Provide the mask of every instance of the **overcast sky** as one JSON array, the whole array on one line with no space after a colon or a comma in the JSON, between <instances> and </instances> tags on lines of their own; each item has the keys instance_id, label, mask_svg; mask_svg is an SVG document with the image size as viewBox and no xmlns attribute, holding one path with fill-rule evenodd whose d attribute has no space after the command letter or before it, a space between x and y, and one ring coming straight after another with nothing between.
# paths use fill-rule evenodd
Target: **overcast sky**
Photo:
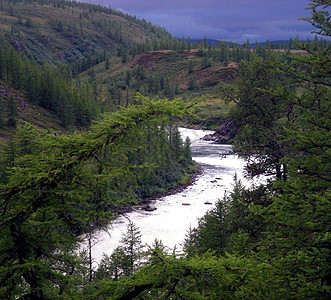
<instances>
[{"instance_id":1,"label":"overcast sky","mask_svg":"<svg viewBox=\"0 0 331 300\"><path fill-rule=\"evenodd\" d=\"M164 27L172 34L177 37L189 37L192 39L207 37L207 38L237 42L244 42L248 39L252 42L258 41L290 39L297 36L301 39L314 38L309 32L313 29L310 24L297 19L301 17L310 16L310 10L304 9L309 5L309 0L144 0L82 0L87 2L104 5L147 20L157 25Z\"/></svg>"}]
</instances>

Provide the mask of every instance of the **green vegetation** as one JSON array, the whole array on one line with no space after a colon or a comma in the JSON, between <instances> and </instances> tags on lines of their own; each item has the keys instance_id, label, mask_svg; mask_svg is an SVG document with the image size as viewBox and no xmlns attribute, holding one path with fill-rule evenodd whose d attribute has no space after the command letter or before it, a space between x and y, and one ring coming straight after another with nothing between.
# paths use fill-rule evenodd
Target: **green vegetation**
<instances>
[{"instance_id":1,"label":"green vegetation","mask_svg":"<svg viewBox=\"0 0 331 300\"><path fill-rule=\"evenodd\" d=\"M88 286L89 299L279 299L327 299L331 298L330 285L330 146L330 47L319 49L303 44L306 55L284 57L272 56L266 60L258 56L252 56L249 62L242 62L239 67L239 83L236 89L232 89L232 97L236 104L231 114L240 129L234 144L240 156L248 159L247 171L250 176L261 174L273 174L275 179L264 185L246 189L237 181L233 191L229 194L201 219L198 227L189 230L185 243L185 254L181 257L167 254L159 250L151 250L148 262L130 277L124 277L119 280L104 279L95 281ZM315 0L311 5L313 12L311 21L321 33L330 37L328 13L322 9L330 6Z\"/></svg>"},{"instance_id":2,"label":"green vegetation","mask_svg":"<svg viewBox=\"0 0 331 300\"><path fill-rule=\"evenodd\" d=\"M40 63L47 62L52 64L65 63L75 62L74 74L78 68L90 67L94 63L98 63L102 57L116 55L117 49L122 47L126 49L140 43L159 38L169 38L170 34L162 28L123 13L104 7L75 1L55 0L42 0L36 1L26 0L18 1L1 1L0 12L0 40L8 41L20 51L24 51L27 56L34 59Z\"/></svg>"},{"instance_id":3,"label":"green vegetation","mask_svg":"<svg viewBox=\"0 0 331 300\"><path fill-rule=\"evenodd\" d=\"M118 105L127 106L134 101L134 95L138 92L146 96L172 99L176 98L180 98L184 101L189 101L202 102L198 106L197 110L200 120L189 119L189 123L193 124L196 123L207 127L215 125L222 115L225 116L229 108L222 99L219 87L224 82L228 83L233 81L237 75L237 65L231 62L226 68L221 61L216 62L211 66L207 68L203 65L203 59L197 51L193 50L189 52L172 51L153 51L142 54L134 58L130 57L127 62L123 63L119 57L108 59L108 68L105 63L101 63L82 73L79 77L80 82L92 84L100 97L102 98L102 107L103 111L113 111Z\"/></svg>"},{"instance_id":4,"label":"green vegetation","mask_svg":"<svg viewBox=\"0 0 331 300\"><path fill-rule=\"evenodd\" d=\"M161 28L104 7L70 1L0 1L1 39L5 41L0 47L0 132L9 132L13 135L0 150L0 298L5 299L310 299L331 299L330 244L330 139L330 63L331 44L321 40L301 45L302 51L273 51L270 43L250 49L249 42L242 46L225 44L207 46L206 39L196 46L189 40L174 40ZM91 244L93 230L104 227L124 208L138 202L143 197L158 195L185 181L196 166L192 163L189 141L181 141L176 123L178 117L193 123L191 111L192 101L198 102L208 97L213 101L200 103L197 109L203 124L213 127L225 115L235 123L238 133L234 139L234 150L247 161L247 176L272 175L267 183L247 189L237 180L233 190L199 221L198 227L189 229L185 242L185 252L180 256L168 253L160 241L155 241L154 248L143 252L139 229L131 222L119 248L104 257L97 269L93 269L90 252L78 253L77 248L83 233ZM68 127L90 126L90 130L71 134L56 134L35 121L40 129L22 121L35 112L42 112L45 121L46 111L58 117L58 124ZM313 0L310 5L313 15L305 20L314 25L318 34L330 37L329 1ZM42 44L44 37L52 42ZM99 121L91 125L93 119L99 117ZM59 58L67 64L58 64ZM106 112L101 119L99 111ZM232 103L225 109L225 102ZM26 52L18 54L15 49Z\"/></svg>"},{"instance_id":5,"label":"green vegetation","mask_svg":"<svg viewBox=\"0 0 331 300\"><path fill-rule=\"evenodd\" d=\"M40 299L53 299L67 293L71 293L76 284L80 285L84 283L82 275L84 268L74 251L80 239L78 235L107 224L117 210L138 196L149 196L169 188L182 178L185 170L192 168L192 161L173 126L168 127L166 121L169 117L185 115L185 105L179 102L155 101L140 97L141 105L131 107L106 116L88 132L72 135L55 136L36 129L28 124L18 130L12 143L9 144L4 156L9 159L4 161L7 173L3 174L1 189L1 239L0 258L1 262L0 291L1 298L8 299L18 296ZM157 124L163 124L161 129Z\"/></svg>"},{"instance_id":6,"label":"green vegetation","mask_svg":"<svg viewBox=\"0 0 331 300\"><path fill-rule=\"evenodd\" d=\"M71 76L66 68L60 67L56 68L46 64L40 66L35 62L27 58L23 55L16 53L11 45L5 44L0 47L0 80L11 86L15 89L24 92L26 98L30 104L37 105L55 113L61 121L62 126L66 127L70 125L77 124L84 127L90 125L91 119L96 117L98 112L98 103L94 96L92 89L87 85L83 86L71 80ZM9 121L8 126L15 127L15 118L17 114L17 106L15 110L14 108L17 104L12 93L7 98Z\"/></svg>"},{"instance_id":7,"label":"green vegetation","mask_svg":"<svg viewBox=\"0 0 331 300\"><path fill-rule=\"evenodd\" d=\"M269 43L265 47L259 44L252 50L248 42L244 45L228 44L222 41L217 45L207 45L207 43L198 43L190 44L184 40L170 40L164 44L148 44L144 46L141 54L132 51L124 56L121 50L118 57L110 58L80 74L78 80L91 83L98 94L103 100L102 110L106 111L113 110L117 105L128 106L133 100L135 93L138 92L146 96L172 99L180 98L185 101L189 99L200 103L197 109L198 120L191 119L187 120L187 124L209 128L216 128L220 122L226 118L231 104L225 105L223 90L228 85L234 85L238 77L238 65L243 60L248 61L257 56L263 59L274 57L276 53L283 56L287 55L291 52L302 56L306 51L296 49L294 41L291 46L283 49ZM315 39L310 45L319 49L323 49L328 45L328 41Z\"/></svg>"}]
</instances>

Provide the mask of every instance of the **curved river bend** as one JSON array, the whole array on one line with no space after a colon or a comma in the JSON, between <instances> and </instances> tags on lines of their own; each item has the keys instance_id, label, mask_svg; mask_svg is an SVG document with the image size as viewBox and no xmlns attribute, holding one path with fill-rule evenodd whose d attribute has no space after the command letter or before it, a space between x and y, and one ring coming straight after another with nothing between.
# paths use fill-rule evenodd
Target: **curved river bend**
<instances>
[{"instance_id":1,"label":"curved river bend","mask_svg":"<svg viewBox=\"0 0 331 300\"><path fill-rule=\"evenodd\" d=\"M232 190L234 179L234 175L237 174L238 178L244 181L243 174L244 161L240 159L234 154L228 154L231 150L231 145L222 145L207 141L199 140L204 136L213 132L210 131L186 129L182 128L181 133L184 141L187 135L190 139L193 159L201 165L203 173L193 184L179 193L163 197L153 201L151 205L158 209L150 212L139 209L134 210L120 217L112 222L107 231L99 231L94 234L93 239L92 257L94 262L100 262L103 253L110 255L115 248L119 245L119 242L127 230L127 225L130 219L141 231L143 245L144 244L152 245L155 239L161 240L163 244L170 248L179 250L189 227L196 227L199 219L209 210L214 206L204 202L208 202L214 204L218 199L222 199L226 190Z\"/></svg>"}]
</instances>

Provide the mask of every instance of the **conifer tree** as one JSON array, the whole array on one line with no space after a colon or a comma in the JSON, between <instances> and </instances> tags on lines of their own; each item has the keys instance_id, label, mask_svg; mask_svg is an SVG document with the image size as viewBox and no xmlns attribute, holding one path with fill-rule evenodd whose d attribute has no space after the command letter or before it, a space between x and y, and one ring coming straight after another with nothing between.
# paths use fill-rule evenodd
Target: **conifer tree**
<instances>
[{"instance_id":1,"label":"conifer tree","mask_svg":"<svg viewBox=\"0 0 331 300\"><path fill-rule=\"evenodd\" d=\"M16 158L15 166L8 175L7 182L1 185L0 220L0 262L1 266L0 283L0 297L6 298L24 297L34 299L43 299L56 298L70 289L78 261L74 250L79 240L78 234L89 230L91 224L102 224L109 222L109 213L105 212L113 207L115 199L109 198L111 180L121 169L121 162L118 158L125 152L135 149L133 145L124 145L125 137L132 136L136 127L149 121L159 121L170 116L183 114L184 105L178 102L159 101L155 102L141 97L142 106L131 106L109 116L94 126L92 131L71 136L55 136L27 125L18 131L19 136L17 142L22 145L23 138L33 144L32 150ZM111 155L105 166L100 159L110 151ZM100 174L100 170L104 170L107 165L106 173ZM96 192L101 193L98 202ZM90 172L94 167L96 172Z\"/></svg>"},{"instance_id":2,"label":"conifer tree","mask_svg":"<svg viewBox=\"0 0 331 300\"><path fill-rule=\"evenodd\" d=\"M116 281L125 276L129 276L133 275L136 270L141 266L141 260L143 252L143 247L141 241L141 235L139 229L135 224L130 221L127 226L127 232L123 236L120 242L120 245L115 249L111 255L104 254L95 275L98 280L103 279L111 279Z\"/></svg>"},{"instance_id":3,"label":"conifer tree","mask_svg":"<svg viewBox=\"0 0 331 300\"><path fill-rule=\"evenodd\" d=\"M108 70L109 68L109 58L107 57L105 61L105 69Z\"/></svg>"},{"instance_id":4,"label":"conifer tree","mask_svg":"<svg viewBox=\"0 0 331 300\"><path fill-rule=\"evenodd\" d=\"M103 294L116 299L248 299L331 299L330 288L330 213L331 209L330 194L330 131L330 61L331 45L325 48L320 49L303 45L308 54L296 56L291 56L289 60L279 61L264 60L261 56L252 58L251 62L246 62L242 77L246 86L241 90L239 107L237 112L247 123L239 138L242 142L240 151L261 161L264 171L269 168L274 169L277 164L287 165L286 177L280 176L268 185L248 192L237 185L229 200L205 216L196 232L191 230L188 243L189 257L178 259L173 256L167 256L157 251L152 252L153 257L150 264L142 268L129 278L124 278L115 283L103 283ZM329 1L315 0L310 3L312 18L305 18L316 27L319 34L330 36ZM268 138L279 147L265 147L269 140L262 135L270 130L272 134ZM240 105L251 103L242 112ZM275 77L282 80L278 83L274 81ZM255 145L253 137L258 138ZM278 157L278 150L283 151ZM226 249L225 255L221 252Z\"/></svg>"},{"instance_id":5,"label":"conifer tree","mask_svg":"<svg viewBox=\"0 0 331 300\"><path fill-rule=\"evenodd\" d=\"M281 66L282 72L286 73L300 89L300 93L293 103L297 119L287 127L285 139L291 149L283 161L288 165L289 173L287 182L279 182L275 186L282 191L274 200L268 218L270 228L264 245L268 256L275 256L273 248L277 247L278 251L276 260L281 271L286 270L296 283L296 297L322 298L328 299L330 295L330 224L329 219L331 207L330 194L330 160L331 155L329 145L331 128L330 119L331 96L330 81L330 63L331 45L324 49L310 48L308 44L302 46L309 54L302 56L291 56L292 61L290 65ZM312 1L310 7L312 11L312 17L305 19L314 25L320 34L330 36L330 19L328 9L331 5L325 1ZM269 241L271 246L266 246Z\"/></svg>"},{"instance_id":6,"label":"conifer tree","mask_svg":"<svg viewBox=\"0 0 331 300\"><path fill-rule=\"evenodd\" d=\"M247 168L248 174L255 176L262 173L271 174L275 174L280 178L286 176L286 171L280 161L286 153L287 149L280 137L282 133L284 123L290 121L291 115L288 110L291 107L287 105L289 100L275 94L279 88L280 83L285 90L287 83L284 74L276 73L274 67L274 61L270 60L266 60L258 56L252 56L250 61L242 61L240 65L240 75L238 93L235 97L236 105L233 112L233 118L239 128L239 133L235 140L234 146L235 150L239 155L248 160Z\"/></svg>"}]
</instances>

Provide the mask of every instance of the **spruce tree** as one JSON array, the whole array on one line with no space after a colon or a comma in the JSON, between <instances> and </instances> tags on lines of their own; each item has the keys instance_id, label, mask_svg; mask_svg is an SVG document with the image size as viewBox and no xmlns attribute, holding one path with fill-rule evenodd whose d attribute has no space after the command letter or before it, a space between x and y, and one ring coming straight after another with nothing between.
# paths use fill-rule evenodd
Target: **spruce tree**
<instances>
[{"instance_id":1,"label":"spruce tree","mask_svg":"<svg viewBox=\"0 0 331 300\"><path fill-rule=\"evenodd\" d=\"M93 224L107 224L110 216L109 211L114 207L117 197L110 198L112 178L119 175L119 180L124 177L121 158L124 152L129 152L138 149L123 142L133 136L135 128L150 121L161 121L173 115L182 115L185 109L183 104L175 101L153 101L141 97L142 106L132 106L110 115L94 126L92 131L69 136L57 136L38 130L27 124L17 132L17 145L23 145L23 139L33 145L29 151L17 157L15 161L15 167L9 169L7 181L1 185L0 220L0 262L1 266L0 283L0 297L5 298L25 297L32 299L44 299L55 298L68 292L74 284L76 266L79 262L75 249L80 240L79 234L90 230ZM102 159L108 152L109 162L102 163ZM135 268L131 263L131 271ZM77 282L83 282L81 277Z\"/></svg>"}]
</instances>

